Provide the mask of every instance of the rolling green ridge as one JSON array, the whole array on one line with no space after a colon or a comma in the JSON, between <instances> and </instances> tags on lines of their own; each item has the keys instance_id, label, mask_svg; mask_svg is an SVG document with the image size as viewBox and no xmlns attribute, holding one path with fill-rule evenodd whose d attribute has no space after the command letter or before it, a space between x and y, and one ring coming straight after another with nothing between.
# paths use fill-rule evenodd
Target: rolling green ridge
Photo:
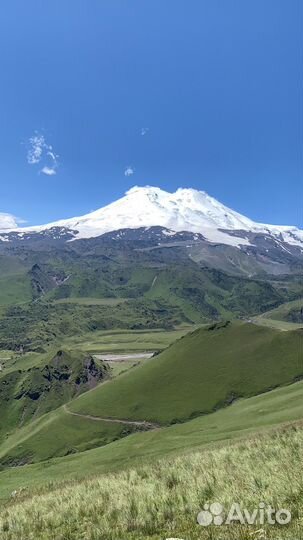
<instances>
[{"instance_id":1,"label":"rolling green ridge","mask_svg":"<svg viewBox=\"0 0 303 540\"><path fill-rule=\"evenodd\" d=\"M152 463L157 459L170 455L187 454L193 449L208 445L221 444L251 435L285 423L302 419L303 403L303 382L299 382L253 397L240 400L229 407L184 423L148 432L134 434L101 447L67 456L25 466L9 468L0 472L0 497L5 498L14 490L22 487L41 486L75 479L88 478L89 476L128 468L136 465ZM25 450L36 455L35 459L39 460L50 442L51 434L55 434L59 440L63 431L49 428L49 423L53 415L64 414L58 411L40 418L32 432L30 427L24 429L22 437L16 435L13 440L5 442L5 452L1 449L1 458L5 453L7 458L17 461ZM85 420L74 424L66 413L66 425L62 419L64 431L69 424L68 438L74 430L80 442L79 430L83 430L84 437L91 436L94 432L96 422Z\"/></svg>"},{"instance_id":2,"label":"rolling green ridge","mask_svg":"<svg viewBox=\"0 0 303 540\"><path fill-rule=\"evenodd\" d=\"M219 323L188 334L159 355L133 370L122 375L105 386L100 386L73 401L69 406L72 411L104 417L154 421L164 424L187 420L192 417L211 412L230 403L238 398L251 396L294 381L303 377L303 336L302 331L281 332L249 323L236 322L232 323Z\"/></svg>"},{"instance_id":3,"label":"rolling green ridge","mask_svg":"<svg viewBox=\"0 0 303 540\"><path fill-rule=\"evenodd\" d=\"M2 464L31 462L76 452L111 442L114 439L146 427L127 424L127 420L136 421L148 421L163 425L178 422L182 422L203 414L204 422L213 417L212 411L220 409L236 411L235 405L227 407L236 400L265 392L277 386L291 383L303 377L302 331L281 332L252 324L239 322L215 324L186 335L157 356L106 383L77 397L68 403L68 408L60 408L16 430L5 440L0 448L0 457ZM112 419L125 420L126 424L113 425ZM149 433L150 437L161 437L160 430ZM279 411L276 422L287 420ZM260 421L254 413L251 428ZM210 439L216 440L216 431L210 431ZM74 416L69 413L76 413L83 416ZM98 417L96 421L88 416Z\"/></svg>"}]
</instances>

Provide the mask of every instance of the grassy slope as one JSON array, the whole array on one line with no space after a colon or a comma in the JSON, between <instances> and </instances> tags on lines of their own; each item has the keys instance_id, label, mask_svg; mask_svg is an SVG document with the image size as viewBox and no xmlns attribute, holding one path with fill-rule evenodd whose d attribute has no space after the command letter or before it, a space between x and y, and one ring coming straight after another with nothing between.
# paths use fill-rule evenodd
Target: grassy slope
<instances>
[{"instance_id":1,"label":"grassy slope","mask_svg":"<svg viewBox=\"0 0 303 540\"><path fill-rule=\"evenodd\" d=\"M244 279L229 275L214 269L203 268L191 261L184 252L166 250L151 257L136 251L109 251L108 256L92 253L88 257L66 250L36 252L28 250L26 268L19 254L14 257L0 256L0 348L15 350L23 347L27 350L40 351L55 343L60 347L66 338L73 339L80 337L88 341L101 331L119 328L133 330L163 328L172 329L184 324L199 324L217 319L239 316L251 316L276 306L280 303L297 295L298 291L288 291L289 283L277 287L275 283ZM42 289L45 293L38 302L28 302L38 295ZM59 284L65 275L66 280L54 289L54 275ZM37 260L40 265L37 271Z\"/></svg>"},{"instance_id":2,"label":"grassy slope","mask_svg":"<svg viewBox=\"0 0 303 540\"><path fill-rule=\"evenodd\" d=\"M302 329L303 327L303 323L296 323L279 320L267 318L260 316L258 317L254 317L253 319L253 323L261 325L265 327L275 329L281 331L286 331Z\"/></svg>"},{"instance_id":3,"label":"grassy slope","mask_svg":"<svg viewBox=\"0 0 303 540\"><path fill-rule=\"evenodd\" d=\"M256 317L255 318L258 323L269 326L279 328L283 330L288 330L292 328L296 328L303 327L303 316L302 312L303 306L303 299L300 299L284 303L277 308L266 312Z\"/></svg>"},{"instance_id":4,"label":"grassy slope","mask_svg":"<svg viewBox=\"0 0 303 540\"><path fill-rule=\"evenodd\" d=\"M113 306L118 305L125 302L129 300L128 298L97 298L77 297L73 297L71 298L65 298L57 300L55 300L55 303L64 304L71 304L69 303L76 304L89 305L91 306L98 305Z\"/></svg>"},{"instance_id":5,"label":"grassy slope","mask_svg":"<svg viewBox=\"0 0 303 540\"><path fill-rule=\"evenodd\" d=\"M23 262L16 257L7 255L0 255L0 305L8 305L21 303L30 301L32 297L30 279L28 275L28 269Z\"/></svg>"},{"instance_id":6,"label":"grassy slope","mask_svg":"<svg viewBox=\"0 0 303 540\"><path fill-rule=\"evenodd\" d=\"M158 351L162 350L194 328L193 326L185 326L175 330L169 331L161 329L140 331L122 330L98 331L81 336L67 337L60 342L60 347L66 348L70 350L84 350L90 353L115 352L135 352ZM19 370L23 371L35 366L39 366L43 361L49 359L56 350L51 343L46 354L31 352L20 354L10 350L0 350L0 362L2 369L0 376L13 371Z\"/></svg>"},{"instance_id":7,"label":"grassy slope","mask_svg":"<svg viewBox=\"0 0 303 540\"><path fill-rule=\"evenodd\" d=\"M176 421L183 421L197 415L210 412L231 402L234 398L255 395L303 376L302 331L280 332L252 324L239 322L230 324L226 327L218 325L213 329L200 329L188 335L171 346L158 356L146 362L141 366L122 375L105 386L100 386L75 400L69 405L72 411L104 417L149 420L164 424Z\"/></svg>"},{"instance_id":8,"label":"grassy slope","mask_svg":"<svg viewBox=\"0 0 303 540\"><path fill-rule=\"evenodd\" d=\"M69 338L65 340L70 346L77 346L78 343L80 347L92 353L110 352L157 351L162 350L194 328L193 326L183 326L176 330L167 331L162 329L152 330L139 330L135 331L129 330L124 330L99 331L81 336Z\"/></svg>"},{"instance_id":9,"label":"grassy slope","mask_svg":"<svg viewBox=\"0 0 303 540\"><path fill-rule=\"evenodd\" d=\"M266 310L268 305L276 305L282 302L282 294L269 283L235 277L220 271L209 268L200 268L194 265L185 266L186 264L178 266L172 264L170 268L155 272L151 285L144 295L151 299L165 300L173 305L178 305L189 319L195 322L201 322L201 316L204 315L204 320L213 320L219 317L231 317L250 314L256 314Z\"/></svg>"},{"instance_id":10,"label":"grassy slope","mask_svg":"<svg viewBox=\"0 0 303 540\"><path fill-rule=\"evenodd\" d=\"M303 300L302 298L293 301L284 303L282 304L278 307L272 310L266 312L261 315L261 317L272 319L283 320L288 320L288 316L290 311L294 309L300 310L303 306Z\"/></svg>"},{"instance_id":11,"label":"grassy slope","mask_svg":"<svg viewBox=\"0 0 303 540\"><path fill-rule=\"evenodd\" d=\"M51 383L45 378L45 366L50 365L57 350L51 348L47 354L29 353L22 355L14 354L10 351L4 352L1 362L2 368L0 375L0 408L1 412L0 437L4 440L5 434L12 434L17 427L21 434L28 432L32 434L40 424L40 420L33 421L48 411L57 409L62 403L70 401L75 394L88 389L82 380L81 388L74 381L82 370L82 359L87 355L78 351L70 351L68 359L61 363L70 365L71 375L68 381L64 380L61 385L60 379ZM60 410L51 417L46 416L46 439L42 445L38 437L33 449L25 447L24 452L21 446L18 451L19 462L24 460L24 454L29 459L38 455L44 459L53 455L64 455L68 452L80 450L102 445L127 434L134 429L116 424L102 423L90 425L74 417L68 417ZM101 332L95 337L96 341L86 342L85 346L96 351L125 350L144 351L149 349L154 350L161 349L186 332L189 328L181 330L169 332L162 331L152 332ZM39 399L33 400L26 396L26 390L30 391L39 390L41 395ZM128 367L116 363L115 366L123 370ZM103 362L97 361L98 365ZM16 440L13 435L12 441Z\"/></svg>"},{"instance_id":12,"label":"grassy slope","mask_svg":"<svg viewBox=\"0 0 303 540\"><path fill-rule=\"evenodd\" d=\"M99 361L96 367L93 360L87 353L79 351L62 351L58 352L53 351L46 355L29 355L28 362L23 365L20 357L15 367L1 372L0 381L0 408L1 412L0 435L0 440L7 434L49 411L54 410L64 403L69 401L76 395L89 389L92 385L109 376L106 365Z\"/></svg>"},{"instance_id":13,"label":"grassy slope","mask_svg":"<svg viewBox=\"0 0 303 540\"><path fill-rule=\"evenodd\" d=\"M74 412L107 418L150 420L164 424L171 423L175 419L183 421L226 405L237 397L254 395L279 385L288 384L303 375L302 351L302 332L280 332L251 324L234 323L226 326L218 325L193 332L166 349L163 353L113 380L69 402L69 409ZM23 427L6 439L0 450L2 463L14 460L18 463L44 459L105 444L132 431L133 427L81 419L71 416L67 417L63 408ZM8 422L10 426L16 425L16 419L20 418L20 410L14 411L21 400L14 400L12 405L8 402L10 415L18 415ZM68 434L67 425L72 429Z\"/></svg>"},{"instance_id":14,"label":"grassy slope","mask_svg":"<svg viewBox=\"0 0 303 540\"><path fill-rule=\"evenodd\" d=\"M0 276L0 305L9 305L23 303L28 302L32 299L31 286L30 281L27 275L17 274L11 274L6 276Z\"/></svg>"},{"instance_id":15,"label":"grassy slope","mask_svg":"<svg viewBox=\"0 0 303 540\"><path fill-rule=\"evenodd\" d=\"M153 465L149 464L114 475L96 476L80 483L64 484L57 488L51 485L42 490L18 489L16 495L0 513L0 526L3 540L37 539L50 540L77 540L81 538L88 540L162 540L169 537L187 538L193 540L227 540L257 538L292 540L302 538L302 523L300 513L302 497L301 452L303 441L303 431L299 429L279 430L266 436L254 438L229 447L192 453L186 456L186 461L181 457L162 461ZM204 527L197 525L196 517L206 503L220 502L227 512L235 501L239 501L242 512L245 508L251 513L262 501L276 509L285 508L291 511L292 519L290 524L281 528L277 525L260 525L258 521L251 525L242 526L238 524Z\"/></svg>"},{"instance_id":16,"label":"grassy slope","mask_svg":"<svg viewBox=\"0 0 303 540\"><path fill-rule=\"evenodd\" d=\"M64 479L86 478L90 475L124 469L131 466L149 462L173 454L183 453L202 446L239 438L282 423L302 419L303 413L303 381L264 394L240 401L227 408L182 424L144 433L137 433L102 447L61 458L56 458L49 461L5 470L0 473L0 498L8 496L13 490L21 487L42 486L47 482L60 482ZM7 441L5 450L13 457L19 457L23 451L36 452L36 459L47 456L38 455L50 444L54 445L54 439L66 436L71 444L72 436L76 436L79 445L87 437L92 435L92 430L99 429L99 423L82 419L76 423L70 416L62 418L62 409L54 414L61 415L62 428L57 431L56 422L52 425L54 413L47 415L39 420L39 425L32 429L23 430L23 440L20 433L15 436L14 440Z\"/></svg>"},{"instance_id":17,"label":"grassy slope","mask_svg":"<svg viewBox=\"0 0 303 540\"><path fill-rule=\"evenodd\" d=\"M88 421L79 417L68 415L63 408L59 408L28 424L6 439L0 447L0 461L2 465L18 465L32 461L49 459L55 456L62 456L104 445L129 434L131 430L123 425L111 423Z\"/></svg>"},{"instance_id":18,"label":"grassy slope","mask_svg":"<svg viewBox=\"0 0 303 540\"><path fill-rule=\"evenodd\" d=\"M54 346L56 342L60 347L68 338L73 339L88 336L92 339L99 331L116 329L127 330L150 330L163 329L172 330L184 320L180 314L179 308L163 307L153 301L145 300L134 300L130 302L125 302L110 306L99 304L90 305L71 303L51 303L42 301L21 306L12 306L3 314L0 320L0 348L16 350L22 346L27 350L38 350L45 349L50 344Z\"/></svg>"}]
</instances>

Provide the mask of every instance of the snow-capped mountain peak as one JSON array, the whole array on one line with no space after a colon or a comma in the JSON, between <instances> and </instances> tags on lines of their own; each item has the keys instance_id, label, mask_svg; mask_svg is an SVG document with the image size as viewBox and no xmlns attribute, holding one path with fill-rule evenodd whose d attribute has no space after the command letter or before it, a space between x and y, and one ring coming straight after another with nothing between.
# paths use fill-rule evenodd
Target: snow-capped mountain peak
<instances>
[{"instance_id":1,"label":"snow-capped mountain peak","mask_svg":"<svg viewBox=\"0 0 303 540\"><path fill-rule=\"evenodd\" d=\"M126 192L122 198L102 208L83 216L63 220L40 226L14 229L17 233L32 232L40 232L55 227L62 227L75 231L75 238L87 238L99 236L105 233L125 228L135 229L142 227L162 226L172 231L188 231L202 234L208 241L239 246L250 243L249 239L242 233L250 232L270 234L282 241L303 246L303 232L295 227L265 225L257 223L235 211L225 206L205 192L187 188L179 188L173 194L159 188L149 186L143 187L135 186ZM242 231L238 235L236 231Z\"/></svg>"}]
</instances>

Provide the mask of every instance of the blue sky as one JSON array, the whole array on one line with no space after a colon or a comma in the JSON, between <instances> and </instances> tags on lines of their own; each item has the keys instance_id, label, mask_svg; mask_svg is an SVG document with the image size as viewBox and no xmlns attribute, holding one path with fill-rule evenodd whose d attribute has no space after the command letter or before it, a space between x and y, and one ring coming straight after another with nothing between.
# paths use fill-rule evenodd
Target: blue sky
<instances>
[{"instance_id":1,"label":"blue sky","mask_svg":"<svg viewBox=\"0 0 303 540\"><path fill-rule=\"evenodd\" d=\"M0 7L1 122L0 127L0 212L11 213L33 224L86 213L118 198L132 185L156 185L170 191L182 186L205 190L225 204L259 221L303 226L302 211L303 190L302 173L302 38L303 2L299 0L55 0L48 2L37 0L2 0Z\"/></svg>"}]
</instances>

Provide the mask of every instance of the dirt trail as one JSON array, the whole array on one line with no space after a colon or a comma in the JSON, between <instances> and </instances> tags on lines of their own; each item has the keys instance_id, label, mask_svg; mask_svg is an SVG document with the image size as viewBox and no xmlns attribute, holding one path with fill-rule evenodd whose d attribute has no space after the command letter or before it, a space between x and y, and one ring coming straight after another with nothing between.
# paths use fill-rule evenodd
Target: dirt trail
<instances>
[{"instance_id":1,"label":"dirt trail","mask_svg":"<svg viewBox=\"0 0 303 540\"><path fill-rule=\"evenodd\" d=\"M132 426L145 428L146 430L150 430L159 428L160 426L156 424L145 421L134 421L112 418L106 418L93 416L74 412L69 410L65 403L63 406L64 411L68 414L89 420L96 421L104 422L115 423Z\"/></svg>"}]
</instances>

